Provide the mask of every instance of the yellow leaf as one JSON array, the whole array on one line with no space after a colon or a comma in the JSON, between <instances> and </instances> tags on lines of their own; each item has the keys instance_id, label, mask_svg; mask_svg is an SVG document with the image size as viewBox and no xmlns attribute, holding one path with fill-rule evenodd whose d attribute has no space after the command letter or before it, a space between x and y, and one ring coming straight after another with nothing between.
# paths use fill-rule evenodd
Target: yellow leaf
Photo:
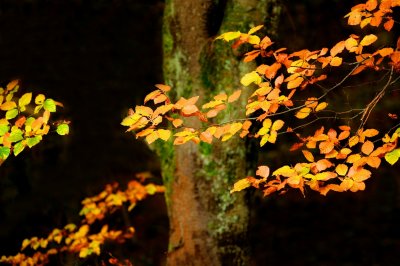
<instances>
[{"instance_id":1,"label":"yellow leaf","mask_svg":"<svg viewBox=\"0 0 400 266\"><path fill-rule=\"evenodd\" d=\"M271 131L270 135L268 139L269 142L274 144L276 142L277 138L277 132L275 131Z\"/></svg>"},{"instance_id":2,"label":"yellow leaf","mask_svg":"<svg viewBox=\"0 0 400 266\"><path fill-rule=\"evenodd\" d=\"M159 136L159 138L160 138L165 141L166 141L170 138L171 134L171 131L169 130L161 129L160 128L157 132Z\"/></svg>"},{"instance_id":3,"label":"yellow leaf","mask_svg":"<svg viewBox=\"0 0 400 266\"><path fill-rule=\"evenodd\" d=\"M6 101L8 102L4 102L0 107L1 110L6 111L13 109L17 107L16 103L13 101Z\"/></svg>"},{"instance_id":4,"label":"yellow leaf","mask_svg":"<svg viewBox=\"0 0 400 266\"><path fill-rule=\"evenodd\" d=\"M295 116L299 119L303 119L305 118L311 113L312 109L308 107L303 107L305 108L300 109L296 114Z\"/></svg>"},{"instance_id":5,"label":"yellow leaf","mask_svg":"<svg viewBox=\"0 0 400 266\"><path fill-rule=\"evenodd\" d=\"M255 45L258 45L260 42L261 41L259 37L254 35L250 35L248 38L248 43Z\"/></svg>"},{"instance_id":6,"label":"yellow leaf","mask_svg":"<svg viewBox=\"0 0 400 266\"><path fill-rule=\"evenodd\" d=\"M281 167L278 169L274 171L272 175L277 176L277 175L281 175L285 177L289 177L296 173L296 171L290 167L286 165L282 167Z\"/></svg>"},{"instance_id":7,"label":"yellow leaf","mask_svg":"<svg viewBox=\"0 0 400 266\"><path fill-rule=\"evenodd\" d=\"M146 140L148 143L149 144L153 143L155 141L159 138L159 134L158 136L157 131L155 131L150 134L146 136Z\"/></svg>"},{"instance_id":8,"label":"yellow leaf","mask_svg":"<svg viewBox=\"0 0 400 266\"><path fill-rule=\"evenodd\" d=\"M236 182L235 183L233 187L234 188L230 190L230 193L237 192L249 187L250 187L251 183L249 182L247 178L243 178L245 179L242 179Z\"/></svg>"},{"instance_id":9,"label":"yellow leaf","mask_svg":"<svg viewBox=\"0 0 400 266\"><path fill-rule=\"evenodd\" d=\"M341 164L337 165L337 166L335 170L338 174L338 175L343 176L345 176L348 170L348 166L345 164Z\"/></svg>"},{"instance_id":10,"label":"yellow leaf","mask_svg":"<svg viewBox=\"0 0 400 266\"><path fill-rule=\"evenodd\" d=\"M328 105L326 102L321 102L323 103L319 103L315 109L315 112L318 112L325 109Z\"/></svg>"},{"instance_id":11,"label":"yellow leaf","mask_svg":"<svg viewBox=\"0 0 400 266\"><path fill-rule=\"evenodd\" d=\"M345 41L345 45L346 49L350 52L353 52L357 50L358 44L357 40L355 40L355 39L351 37L349 38Z\"/></svg>"},{"instance_id":12,"label":"yellow leaf","mask_svg":"<svg viewBox=\"0 0 400 266\"><path fill-rule=\"evenodd\" d=\"M31 102L32 97L32 93L26 93L22 96L21 97L18 102L19 107L21 107L27 105Z\"/></svg>"},{"instance_id":13,"label":"yellow leaf","mask_svg":"<svg viewBox=\"0 0 400 266\"><path fill-rule=\"evenodd\" d=\"M332 58L330 62L330 65L333 66L340 66L342 63L342 58L340 57L336 57L336 56Z\"/></svg>"},{"instance_id":14,"label":"yellow leaf","mask_svg":"<svg viewBox=\"0 0 400 266\"><path fill-rule=\"evenodd\" d=\"M252 28L248 31L248 34L252 34L261 29L262 27L263 29L263 25L260 25L256 26Z\"/></svg>"},{"instance_id":15,"label":"yellow leaf","mask_svg":"<svg viewBox=\"0 0 400 266\"><path fill-rule=\"evenodd\" d=\"M294 79L288 82L287 87L287 89L292 89L296 88L300 86L304 80L304 78L300 76L299 76Z\"/></svg>"},{"instance_id":16,"label":"yellow leaf","mask_svg":"<svg viewBox=\"0 0 400 266\"><path fill-rule=\"evenodd\" d=\"M350 138L349 141L349 147L352 147L356 145L359 141L359 137L358 136L354 136Z\"/></svg>"},{"instance_id":17,"label":"yellow leaf","mask_svg":"<svg viewBox=\"0 0 400 266\"><path fill-rule=\"evenodd\" d=\"M239 31L235 32L228 32L224 33L215 39L222 39L226 41L230 41L238 38L241 36L241 32Z\"/></svg>"},{"instance_id":18,"label":"yellow leaf","mask_svg":"<svg viewBox=\"0 0 400 266\"><path fill-rule=\"evenodd\" d=\"M357 182L361 182L368 179L369 177L370 179L371 173L369 170L363 169L361 169L355 173L353 177L352 175L352 179Z\"/></svg>"},{"instance_id":19,"label":"yellow leaf","mask_svg":"<svg viewBox=\"0 0 400 266\"><path fill-rule=\"evenodd\" d=\"M280 120L276 120L272 125L271 130L276 131L280 130L284 125L284 121Z\"/></svg>"},{"instance_id":20,"label":"yellow leaf","mask_svg":"<svg viewBox=\"0 0 400 266\"><path fill-rule=\"evenodd\" d=\"M240 81L242 85L247 86L248 86L252 83L258 84L261 83L262 79L261 78L257 73L256 71L252 71L252 72L246 74L242 77L241 81Z\"/></svg>"},{"instance_id":21,"label":"yellow leaf","mask_svg":"<svg viewBox=\"0 0 400 266\"><path fill-rule=\"evenodd\" d=\"M310 151L306 150L302 150L302 152L304 156L307 160L307 161L312 162L314 162L314 157L312 153Z\"/></svg>"},{"instance_id":22,"label":"yellow leaf","mask_svg":"<svg viewBox=\"0 0 400 266\"><path fill-rule=\"evenodd\" d=\"M37 105L43 104L44 100L45 100L45 96L42 94L40 94L36 96L35 100L35 104L39 104Z\"/></svg>"},{"instance_id":23,"label":"yellow leaf","mask_svg":"<svg viewBox=\"0 0 400 266\"><path fill-rule=\"evenodd\" d=\"M291 63L290 67L287 70L288 73L293 74L299 71L309 67L309 64L305 61L301 59L299 60L297 60Z\"/></svg>"},{"instance_id":24,"label":"yellow leaf","mask_svg":"<svg viewBox=\"0 0 400 266\"><path fill-rule=\"evenodd\" d=\"M365 36L360 43L361 46L367 46L373 43L378 39L376 35L372 34Z\"/></svg>"},{"instance_id":25,"label":"yellow leaf","mask_svg":"<svg viewBox=\"0 0 400 266\"><path fill-rule=\"evenodd\" d=\"M260 143L260 147L263 147L267 142L269 138L269 134L264 135L261 139Z\"/></svg>"}]
</instances>

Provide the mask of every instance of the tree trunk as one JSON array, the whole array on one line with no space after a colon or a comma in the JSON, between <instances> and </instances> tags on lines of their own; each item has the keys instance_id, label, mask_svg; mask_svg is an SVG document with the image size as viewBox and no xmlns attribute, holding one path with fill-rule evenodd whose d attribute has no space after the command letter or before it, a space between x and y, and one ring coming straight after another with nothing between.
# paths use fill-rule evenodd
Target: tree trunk
<instances>
[{"instance_id":1,"label":"tree trunk","mask_svg":"<svg viewBox=\"0 0 400 266\"><path fill-rule=\"evenodd\" d=\"M163 177L166 188L166 198L170 222L170 235L167 265L175 266L184 265L247 265L249 261L249 252L247 242L247 233L249 213L244 193L229 194L229 190L235 180L247 176L246 159L246 146L244 141L238 138L234 138L225 143L215 142L211 145L204 143L198 145L190 143L174 147L171 142L158 145L157 149L161 159ZM229 94L239 88L241 76L252 68L247 64L241 63L228 44L213 39L222 32L239 30L246 33L250 27L262 24L276 24L280 9L274 0L166 0L163 33L164 61L164 71L165 83L172 86L176 98L199 95L204 99L209 99L213 95L223 92ZM217 117L218 121L227 121L231 117L243 117L246 102L243 100ZM187 119L193 127L199 126L195 119Z\"/></svg>"}]
</instances>

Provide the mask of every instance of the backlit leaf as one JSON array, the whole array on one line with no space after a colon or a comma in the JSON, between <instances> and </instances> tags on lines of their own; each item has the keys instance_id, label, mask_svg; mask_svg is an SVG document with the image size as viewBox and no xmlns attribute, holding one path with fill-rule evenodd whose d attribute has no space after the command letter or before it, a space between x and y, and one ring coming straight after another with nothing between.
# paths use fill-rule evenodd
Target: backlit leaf
<instances>
[{"instance_id":1,"label":"backlit leaf","mask_svg":"<svg viewBox=\"0 0 400 266\"><path fill-rule=\"evenodd\" d=\"M48 111L51 112L56 112L56 105L54 101L55 100L50 99L46 99L43 104L43 108Z\"/></svg>"},{"instance_id":2,"label":"backlit leaf","mask_svg":"<svg viewBox=\"0 0 400 266\"><path fill-rule=\"evenodd\" d=\"M302 152L307 161L312 162L314 162L314 157L312 153L310 151L306 150L302 150Z\"/></svg>"},{"instance_id":3,"label":"backlit leaf","mask_svg":"<svg viewBox=\"0 0 400 266\"><path fill-rule=\"evenodd\" d=\"M352 147L356 145L359 141L359 137L358 136L354 136L350 138L349 141L349 147Z\"/></svg>"},{"instance_id":4,"label":"backlit leaf","mask_svg":"<svg viewBox=\"0 0 400 266\"><path fill-rule=\"evenodd\" d=\"M241 36L241 32L239 31L235 32L227 32L222 34L215 39L222 39L226 41L230 41L238 38Z\"/></svg>"},{"instance_id":5,"label":"backlit leaf","mask_svg":"<svg viewBox=\"0 0 400 266\"><path fill-rule=\"evenodd\" d=\"M263 178L267 178L269 176L270 172L270 170L268 166L259 166L256 172L256 175L263 177Z\"/></svg>"},{"instance_id":6,"label":"backlit leaf","mask_svg":"<svg viewBox=\"0 0 400 266\"><path fill-rule=\"evenodd\" d=\"M59 125L58 124L56 131L59 135L65 135L69 134L69 125L64 123Z\"/></svg>"},{"instance_id":7,"label":"backlit leaf","mask_svg":"<svg viewBox=\"0 0 400 266\"><path fill-rule=\"evenodd\" d=\"M176 128L182 125L183 124L183 120L181 119L174 119L172 122L173 126Z\"/></svg>"},{"instance_id":8,"label":"backlit leaf","mask_svg":"<svg viewBox=\"0 0 400 266\"><path fill-rule=\"evenodd\" d=\"M193 104L191 105L185 105L182 109L182 113L186 115L190 115L197 112L198 110L197 106Z\"/></svg>"},{"instance_id":9,"label":"backlit leaf","mask_svg":"<svg viewBox=\"0 0 400 266\"><path fill-rule=\"evenodd\" d=\"M35 100L35 104L41 105L41 103L42 105L45 99L45 96L42 94L40 94L36 96Z\"/></svg>"},{"instance_id":10,"label":"backlit leaf","mask_svg":"<svg viewBox=\"0 0 400 266\"><path fill-rule=\"evenodd\" d=\"M385 154L385 159L389 164L394 165L398 160L400 156L400 149L396 149L390 152Z\"/></svg>"},{"instance_id":11,"label":"backlit leaf","mask_svg":"<svg viewBox=\"0 0 400 266\"><path fill-rule=\"evenodd\" d=\"M22 141L20 141L16 143L13 147L13 152L15 156L16 156L24 150L25 146L24 142Z\"/></svg>"},{"instance_id":12,"label":"backlit leaf","mask_svg":"<svg viewBox=\"0 0 400 266\"><path fill-rule=\"evenodd\" d=\"M296 88L300 86L304 80L304 78L300 76L299 76L294 79L288 82L287 87L287 89L292 89Z\"/></svg>"},{"instance_id":13,"label":"backlit leaf","mask_svg":"<svg viewBox=\"0 0 400 266\"><path fill-rule=\"evenodd\" d=\"M25 106L29 104L31 101L32 97L32 93L24 93L26 94L22 95L18 101L19 108L20 107Z\"/></svg>"},{"instance_id":14,"label":"backlit leaf","mask_svg":"<svg viewBox=\"0 0 400 266\"><path fill-rule=\"evenodd\" d=\"M280 130L284 125L284 121L282 120L278 120L274 121L274 122L271 127L271 130L276 131Z\"/></svg>"},{"instance_id":15,"label":"backlit leaf","mask_svg":"<svg viewBox=\"0 0 400 266\"><path fill-rule=\"evenodd\" d=\"M8 155L9 157L10 152L10 148L4 146L0 146L0 159L3 160L7 159ZM1 164L1 160L0 162Z\"/></svg>"},{"instance_id":16,"label":"backlit leaf","mask_svg":"<svg viewBox=\"0 0 400 266\"><path fill-rule=\"evenodd\" d=\"M295 116L299 119L303 119L305 118L311 113L312 109L308 107L303 107L305 108L300 109L296 114Z\"/></svg>"},{"instance_id":17,"label":"backlit leaf","mask_svg":"<svg viewBox=\"0 0 400 266\"><path fill-rule=\"evenodd\" d=\"M331 67L332 66L335 66L336 67L341 65L342 63L342 59L343 58L339 57L336 56L332 58L330 62Z\"/></svg>"},{"instance_id":18,"label":"backlit leaf","mask_svg":"<svg viewBox=\"0 0 400 266\"><path fill-rule=\"evenodd\" d=\"M159 138L160 138L165 141L166 141L170 138L171 134L171 131L169 130L161 129L160 128L157 132L159 136Z\"/></svg>"},{"instance_id":19,"label":"backlit leaf","mask_svg":"<svg viewBox=\"0 0 400 266\"><path fill-rule=\"evenodd\" d=\"M315 112L318 112L325 109L328 105L326 102L321 102L323 103L319 103L315 109Z\"/></svg>"},{"instance_id":20,"label":"backlit leaf","mask_svg":"<svg viewBox=\"0 0 400 266\"><path fill-rule=\"evenodd\" d=\"M340 164L338 165L337 165L335 170L337 174L341 176L345 176L348 170L348 166L345 164Z\"/></svg>"},{"instance_id":21,"label":"backlit leaf","mask_svg":"<svg viewBox=\"0 0 400 266\"><path fill-rule=\"evenodd\" d=\"M242 85L247 86L248 86L252 83L258 84L261 83L262 79L261 78L257 73L256 71L252 71L252 72L246 74L242 77L241 81L240 81Z\"/></svg>"},{"instance_id":22,"label":"backlit leaf","mask_svg":"<svg viewBox=\"0 0 400 266\"><path fill-rule=\"evenodd\" d=\"M233 189L230 190L230 193L237 192L238 192L249 187L250 187L251 184L247 178L244 178L234 183Z\"/></svg>"},{"instance_id":23,"label":"backlit leaf","mask_svg":"<svg viewBox=\"0 0 400 266\"><path fill-rule=\"evenodd\" d=\"M17 107L16 103L13 101L6 101L8 102L4 102L0 107L1 110L6 111L13 109Z\"/></svg>"},{"instance_id":24,"label":"backlit leaf","mask_svg":"<svg viewBox=\"0 0 400 266\"><path fill-rule=\"evenodd\" d=\"M239 100L239 98L241 94L241 90L236 90L233 94L229 96L228 101L230 103L236 101L238 98Z\"/></svg>"},{"instance_id":25,"label":"backlit leaf","mask_svg":"<svg viewBox=\"0 0 400 266\"><path fill-rule=\"evenodd\" d=\"M369 155L374 149L374 145L371 141L367 141L362 145L361 150L365 155Z\"/></svg>"},{"instance_id":26,"label":"backlit leaf","mask_svg":"<svg viewBox=\"0 0 400 266\"><path fill-rule=\"evenodd\" d=\"M260 25L256 26L252 28L248 31L248 34L252 34L261 29L262 27L263 29L263 25Z\"/></svg>"},{"instance_id":27,"label":"backlit leaf","mask_svg":"<svg viewBox=\"0 0 400 266\"><path fill-rule=\"evenodd\" d=\"M361 40L360 45L363 46L367 46L373 43L378 39L376 35L372 34L366 36Z\"/></svg>"},{"instance_id":28,"label":"backlit leaf","mask_svg":"<svg viewBox=\"0 0 400 266\"><path fill-rule=\"evenodd\" d=\"M6 113L6 116L5 116L7 120L9 120L15 118L18 114L18 109L15 108L15 109L8 110Z\"/></svg>"},{"instance_id":29,"label":"backlit leaf","mask_svg":"<svg viewBox=\"0 0 400 266\"><path fill-rule=\"evenodd\" d=\"M26 139L26 143L29 148L31 148L37 144L42 140L42 136L38 135L38 136L31 137Z\"/></svg>"}]
</instances>

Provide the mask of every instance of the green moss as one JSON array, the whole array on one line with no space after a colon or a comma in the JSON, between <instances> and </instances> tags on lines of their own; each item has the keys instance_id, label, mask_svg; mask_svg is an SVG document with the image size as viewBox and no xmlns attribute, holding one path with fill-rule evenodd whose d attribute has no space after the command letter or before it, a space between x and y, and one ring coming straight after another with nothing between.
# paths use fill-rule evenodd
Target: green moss
<instances>
[{"instance_id":1,"label":"green moss","mask_svg":"<svg viewBox=\"0 0 400 266\"><path fill-rule=\"evenodd\" d=\"M157 140L153 146L154 149L158 155L160 160L162 173L163 183L166 189L165 194L166 202L168 209L171 203L170 200L170 196L173 192L172 191L172 184L174 179L175 169L175 151L172 140L166 142L161 140Z\"/></svg>"}]
</instances>

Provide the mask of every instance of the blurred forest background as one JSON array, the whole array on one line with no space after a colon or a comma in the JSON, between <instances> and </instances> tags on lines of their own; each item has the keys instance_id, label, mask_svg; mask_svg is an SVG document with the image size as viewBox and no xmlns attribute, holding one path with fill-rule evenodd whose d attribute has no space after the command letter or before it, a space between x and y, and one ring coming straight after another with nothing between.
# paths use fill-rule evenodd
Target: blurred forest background
<instances>
[{"instance_id":1,"label":"blurred forest background","mask_svg":"<svg viewBox=\"0 0 400 266\"><path fill-rule=\"evenodd\" d=\"M163 0L79 0L61 1L39 0L1 0L0 8L0 82L5 83L16 78L21 80L22 88L37 93L43 93L65 105L59 116L72 121L71 134L65 137L49 136L38 146L16 157L10 157L0 168L0 255L16 254L24 237L45 236L52 228L79 221L80 200L100 192L105 184L115 181L125 184L138 172L150 171L159 176L159 166L157 158L144 144L125 132L120 123L130 107L142 103L145 94L153 89L153 84L162 82L162 49L161 36ZM395 168L380 171L368 182L366 191L355 193L330 193L326 198L309 192L305 198L298 192L264 198L257 194L251 195L252 205L251 233L250 238L255 265L395 265L400 251L400 184ZM336 43L351 32L342 18L356 1L330 0L308 0L298 1L280 0L284 7L276 42L292 51L304 48L316 49ZM135 238L122 247L110 245L105 247L105 253L132 259L139 265L162 265L167 250L168 222L163 196L156 196L140 204L129 214L125 211L116 213L106 221L115 226L130 223L138 230ZM260 159L278 163L283 158L278 149L270 150L264 149Z\"/></svg>"}]
</instances>

